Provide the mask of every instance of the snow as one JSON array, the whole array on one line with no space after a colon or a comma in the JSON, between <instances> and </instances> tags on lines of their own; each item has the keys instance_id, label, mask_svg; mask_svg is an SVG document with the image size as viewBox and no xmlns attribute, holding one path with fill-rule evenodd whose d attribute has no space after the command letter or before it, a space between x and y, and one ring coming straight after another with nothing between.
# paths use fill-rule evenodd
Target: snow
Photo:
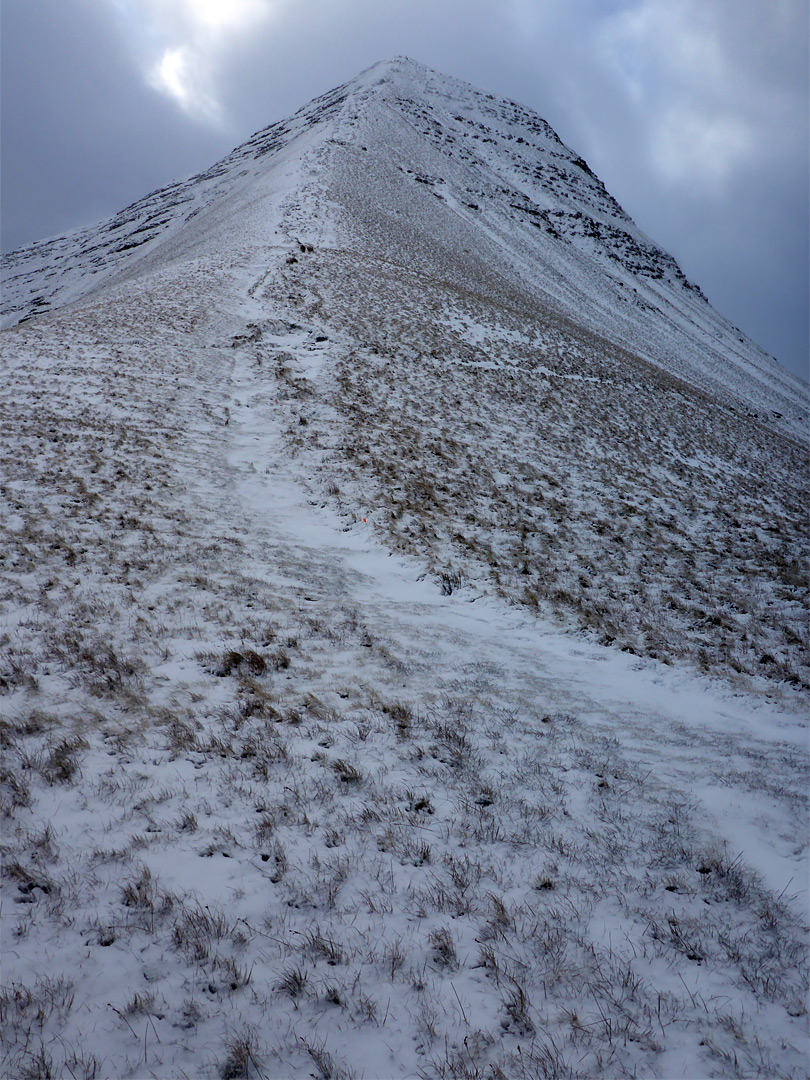
<instances>
[{"instance_id":1,"label":"snow","mask_svg":"<svg viewBox=\"0 0 810 1080\"><path fill-rule=\"evenodd\" d=\"M3 1069L8 1076L189 1077L805 1076L807 1071L807 716L801 580L794 568L806 496L806 454L793 438L728 405L771 392L718 350L722 402L671 376L675 338L642 322L632 332L656 353L653 364L614 343L626 321L598 322L615 302L570 270L584 255L534 254L490 190L482 232L460 196L485 177L463 128L485 138L530 137L572 182L568 198L641 238L540 120L402 60L377 67L236 151L230 160L180 189L184 210L144 253L102 260L98 288L86 292L73 242L56 308L5 333L1 437L3 561L0 625L3 762ZM578 323L538 291L543 259L583 306ZM700 315L701 332L725 324L677 281L666 295L667 310ZM487 174L523 175L499 144L484 143ZM396 165L452 188L441 201ZM749 345L742 366L765 371L767 361ZM546 510L551 548L539 565ZM449 129L462 149L437 150Z\"/></svg>"},{"instance_id":2,"label":"snow","mask_svg":"<svg viewBox=\"0 0 810 1080\"><path fill-rule=\"evenodd\" d=\"M273 243L267 225L276 219L280 194L297 192L285 208L287 235L325 247L339 245L332 223L335 207L362 226L366 247L379 229L375 214L386 219L379 238L388 259L397 245L396 228L426 227L432 247L418 251L428 266L445 246L470 253L469 268L480 289L489 276L517 282L541 304L721 398L754 411L760 421L807 439L807 388L711 308L695 286L687 281L673 259L642 233L573 150L565 146L544 120L513 102L501 100L402 57L375 65L356 79L308 104L292 117L258 133L208 171L146 197L101 226L13 253L4 259L4 326L69 302L194 249L195 238L231 250L250 213L256 230L251 238ZM339 185L342 175L351 190L324 190L323 178L331 175Z\"/></svg>"}]
</instances>

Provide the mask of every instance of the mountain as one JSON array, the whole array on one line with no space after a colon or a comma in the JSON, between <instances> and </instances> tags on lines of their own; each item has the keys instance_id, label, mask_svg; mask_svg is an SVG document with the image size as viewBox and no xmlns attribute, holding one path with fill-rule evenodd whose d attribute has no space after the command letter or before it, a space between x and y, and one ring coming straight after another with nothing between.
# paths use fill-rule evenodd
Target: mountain
<instances>
[{"instance_id":1,"label":"mountain","mask_svg":"<svg viewBox=\"0 0 810 1080\"><path fill-rule=\"evenodd\" d=\"M806 387L713 310L671 257L641 232L579 155L565 146L547 123L531 111L399 57L374 66L353 81L311 102L289 119L264 129L206 172L149 194L100 226L26 248L6 258L4 326L94 292L103 281L148 271L216 241L220 249L300 235L330 250L351 246L371 258L404 265L462 288L474 280L478 293L563 316L729 402L743 403L762 420L806 434ZM303 186L300 206L278 204L280 178L305 151L316 156L318 183ZM244 212L259 205L263 208L244 236ZM236 226L228 240L221 233L226 221Z\"/></svg>"},{"instance_id":2,"label":"mountain","mask_svg":"<svg viewBox=\"0 0 810 1080\"><path fill-rule=\"evenodd\" d=\"M729 1076L806 1074L807 689L810 685L806 558L808 465L806 388L713 310L675 262L637 228L585 163L535 113L400 57L374 67L256 135L209 171L150 194L102 225L11 253L4 261L4 379L0 389L0 708L4 988L0 992L4 1074L23 1076Z\"/></svg>"}]
</instances>

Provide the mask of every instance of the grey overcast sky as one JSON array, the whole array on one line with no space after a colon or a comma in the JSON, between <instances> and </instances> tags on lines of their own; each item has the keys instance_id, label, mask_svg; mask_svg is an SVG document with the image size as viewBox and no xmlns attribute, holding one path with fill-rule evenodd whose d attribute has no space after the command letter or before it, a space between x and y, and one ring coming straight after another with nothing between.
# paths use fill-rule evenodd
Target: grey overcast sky
<instances>
[{"instance_id":1,"label":"grey overcast sky","mask_svg":"<svg viewBox=\"0 0 810 1080\"><path fill-rule=\"evenodd\" d=\"M261 128L381 59L403 54L533 108L585 159L639 225L674 256L716 307L790 368L808 378L808 9L806 0L2 0L2 204L4 250L102 219L158 186L199 171Z\"/></svg>"}]
</instances>

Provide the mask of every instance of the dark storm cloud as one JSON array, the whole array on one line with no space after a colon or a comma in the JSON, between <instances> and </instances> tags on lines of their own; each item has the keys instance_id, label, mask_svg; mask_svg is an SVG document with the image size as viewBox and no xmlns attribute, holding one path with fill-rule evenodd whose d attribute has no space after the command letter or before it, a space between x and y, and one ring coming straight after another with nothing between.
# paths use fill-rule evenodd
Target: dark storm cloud
<instances>
[{"instance_id":1,"label":"dark storm cloud","mask_svg":"<svg viewBox=\"0 0 810 1080\"><path fill-rule=\"evenodd\" d=\"M3 43L4 244L6 248L107 215L156 186L204 167L253 132L380 59L401 53L535 108L586 159L641 227L673 254L719 309L794 370L806 373L808 272L807 149L807 14L804 0L552 0L308 0L94 0L4 0Z\"/></svg>"}]
</instances>

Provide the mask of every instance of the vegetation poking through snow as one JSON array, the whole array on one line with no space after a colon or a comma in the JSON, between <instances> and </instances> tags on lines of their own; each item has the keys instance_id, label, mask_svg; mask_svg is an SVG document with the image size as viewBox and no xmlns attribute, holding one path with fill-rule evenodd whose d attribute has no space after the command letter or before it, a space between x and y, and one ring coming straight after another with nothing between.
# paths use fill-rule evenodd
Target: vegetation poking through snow
<instances>
[{"instance_id":1,"label":"vegetation poking through snow","mask_svg":"<svg viewBox=\"0 0 810 1080\"><path fill-rule=\"evenodd\" d=\"M743 674L810 688L809 579L802 555L809 512L807 451L709 400L703 394L584 331L560 326L540 312L504 310L471 295L452 297L420 278L375 265L373 293L366 282L369 266L340 255L306 268L310 291L322 288L342 334L361 344L338 351L330 371L335 390L323 395L323 381L308 388L331 408L305 438L290 434L291 446L321 448L319 466L330 474L341 505L371 507L377 533L395 549L415 554L435 569L445 593L466 584L591 629L603 643L665 661L686 660L706 671ZM433 312L427 324L417 316L425 305Z\"/></svg>"},{"instance_id":2,"label":"vegetation poking through snow","mask_svg":"<svg viewBox=\"0 0 810 1080\"><path fill-rule=\"evenodd\" d=\"M807 852L806 582L800 560L808 476L805 450L767 421L731 410L778 392L761 379L727 383L759 354L728 345L728 328L637 232L589 171L536 117L465 90L452 126L440 121L437 89L395 124L403 64L392 66L382 107L342 88L255 137L217 170L143 200L110 229L80 234L78 258L52 296L81 299L7 333L0 399L0 813L2 817L2 1074L12 1077L423 1077L806 1076L807 1066ZM634 319L622 323L603 259L581 289L560 273L599 240L640 265ZM707 379L726 388L711 398L661 371L686 340L706 345ZM48 252L67 258L70 242L23 252L15 294L22 305ZM525 192L543 153L546 196L572 198L569 217L541 213ZM639 342L661 341L655 365L605 339L637 324ZM151 226L123 273L124 228ZM561 294L588 300L580 321L564 317ZM568 263L550 258L569 225ZM495 154L525 197L491 171ZM526 216L553 227L543 248ZM675 323L706 317L691 337ZM97 292L81 269L109 278Z\"/></svg>"}]
</instances>

